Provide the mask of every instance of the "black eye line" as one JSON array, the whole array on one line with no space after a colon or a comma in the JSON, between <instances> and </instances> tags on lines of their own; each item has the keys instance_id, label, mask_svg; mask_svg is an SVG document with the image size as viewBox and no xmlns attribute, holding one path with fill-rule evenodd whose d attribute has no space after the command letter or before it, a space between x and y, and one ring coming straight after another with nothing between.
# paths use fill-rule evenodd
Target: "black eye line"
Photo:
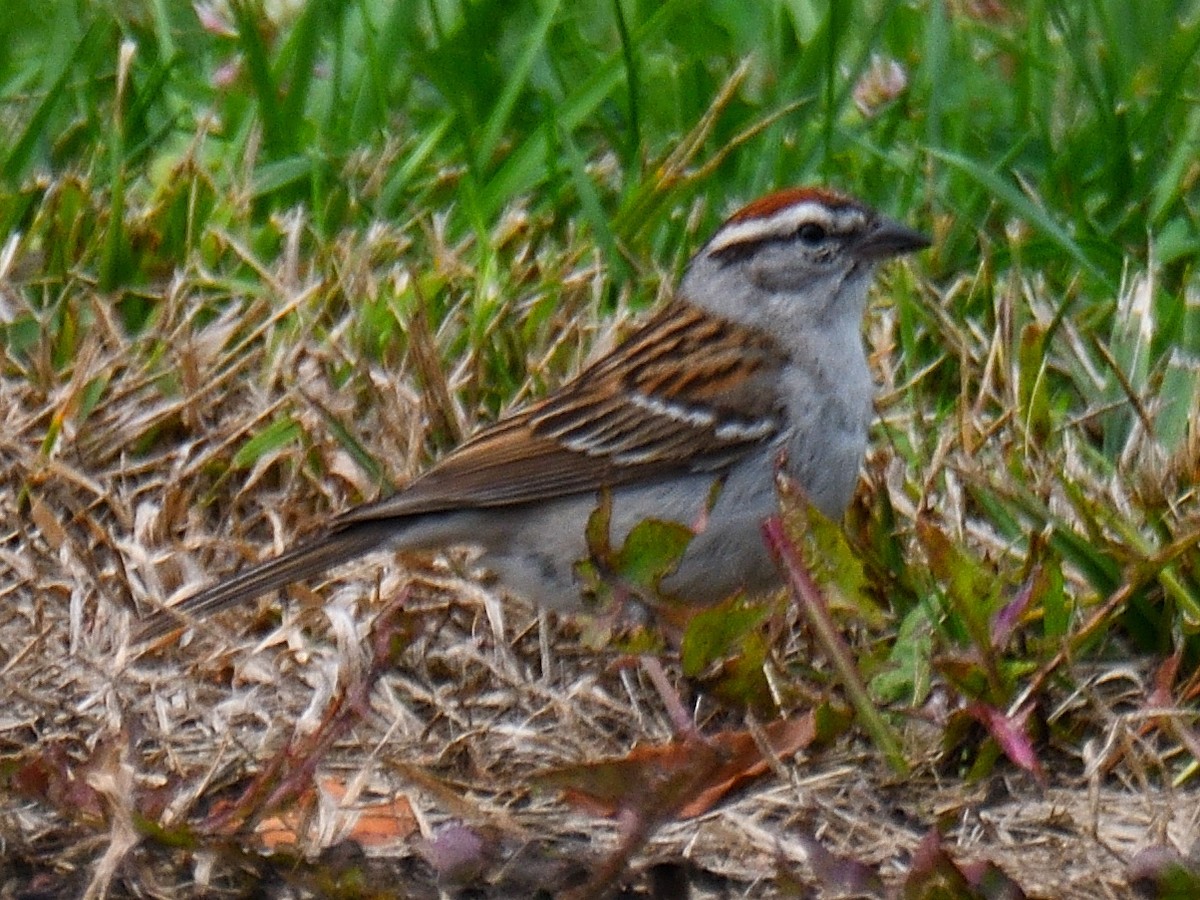
<instances>
[{"instance_id":1,"label":"black eye line","mask_svg":"<svg viewBox=\"0 0 1200 900\"><path fill-rule=\"evenodd\" d=\"M802 223L795 231L785 235L778 235L737 242L711 252L710 257L720 264L722 268L732 264L744 261L755 255L762 249L773 244L786 243L793 243L799 238L808 247L816 249L817 244L828 240L834 233L815 222ZM811 242L799 236L800 229L812 226L822 230L823 236L818 242ZM819 257L823 259L829 256L827 252Z\"/></svg>"}]
</instances>

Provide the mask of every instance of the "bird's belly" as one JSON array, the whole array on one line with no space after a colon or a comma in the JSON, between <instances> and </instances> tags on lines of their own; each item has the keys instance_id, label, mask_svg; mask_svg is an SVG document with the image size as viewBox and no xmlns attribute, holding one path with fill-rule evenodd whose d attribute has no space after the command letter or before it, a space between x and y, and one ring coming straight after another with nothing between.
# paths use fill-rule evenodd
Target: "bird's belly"
<instances>
[{"instance_id":1,"label":"bird's belly","mask_svg":"<svg viewBox=\"0 0 1200 900\"><path fill-rule=\"evenodd\" d=\"M761 539L761 521L776 509L773 469L764 449L762 465L741 467L723 486L709 510L714 475L694 475L663 485L627 486L613 490L609 548L618 551L633 527L644 520L655 519L680 523L697 531L680 560L676 570L662 581L662 594L686 604L709 605L743 589L756 593L777 583L778 575ZM576 564L589 556L585 535L588 518L598 505L595 496L562 499L514 512L505 544L487 547L483 560L510 590L550 609L578 610L582 603Z\"/></svg>"}]
</instances>

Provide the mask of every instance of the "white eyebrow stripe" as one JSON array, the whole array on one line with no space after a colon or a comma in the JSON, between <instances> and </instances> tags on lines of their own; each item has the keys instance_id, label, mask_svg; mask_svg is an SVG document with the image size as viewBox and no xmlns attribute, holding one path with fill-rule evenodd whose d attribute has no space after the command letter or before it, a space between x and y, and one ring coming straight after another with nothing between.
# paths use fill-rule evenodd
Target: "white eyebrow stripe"
<instances>
[{"instance_id":1,"label":"white eyebrow stripe","mask_svg":"<svg viewBox=\"0 0 1200 900\"><path fill-rule=\"evenodd\" d=\"M863 217L861 212L852 208L831 209L828 205L809 201L782 208L769 216L752 218L727 224L711 240L707 248L710 253L718 252L732 245L786 237L794 233L801 225L809 222L819 224L832 231L843 230L847 219Z\"/></svg>"}]
</instances>

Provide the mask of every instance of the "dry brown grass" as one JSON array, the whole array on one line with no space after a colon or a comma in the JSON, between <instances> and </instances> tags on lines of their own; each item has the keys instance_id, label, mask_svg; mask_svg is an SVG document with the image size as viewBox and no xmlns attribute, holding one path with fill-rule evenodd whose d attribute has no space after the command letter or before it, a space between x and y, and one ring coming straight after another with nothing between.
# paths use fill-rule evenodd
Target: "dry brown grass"
<instances>
[{"instance_id":1,"label":"dry brown grass","mask_svg":"<svg viewBox=\"0 0 1200 900\"><path fill-rule=\"evenodd\" d=\"M462 353L443 381L429 361L455 354L472 293L505 297L492 329L515 331L545 283L563 284L554 315L506 350L523 356L531 375L519 398L559 378L596 339L596 269L579 258L531 246L510 255L527 267L528 291L481 284L429 225L425 233L450 310L440 331L411 331L405 358L368 358L353 338L356 302L402 286L410 271L380 258L414 259L404 233L387 230L336 244L327 259L304 260L297 237L275 262L230 248L259 274L238 292L230 279L193 270L146 294L158 308L156 326L134 339L117 325L105 298L80 281L67 302L88 327L71 365L38 350L0 379L0 567L0 683L7 699L0 713L0 759L8 788L0 797L4 897L43 892L96 896L353 895L334 875L354 869L383 896L437 896L428 842L454 822L487 839L479 897L516 896L577 881L619 840L615 824L574 811L534 785L536 774L553 766L625 755L634 745L665 742L672 733L658 697L617 652L585 649L578 626L501 599L462 556L419 561L374 558L316 585L295 587L281 609L269 601L206 626L186 642L145 652L130 642L141 613L314 529L325 516L379 490L333 425L345 427L396 483L420 469L430 444L444 443L491 402L484 351ZM1164 787L1165 756L1179 748L1138 730L1148 674L1133 665L1072 672L1076 688L1057 687L1055 715L1075 717L1075 745L1046 750L1047 786L1006 768L972 785L939 752L938 695L907 723L906 737L917 773L899 781L855 732L796 759L701 817L660 827L637 860L633 882L652 893L651 863L687 859L695 896L785 896L781 867L807 877L812 840L899 883L924 835L939 826L955 859L997 862L1032 895L1089 898L1129 896L1128 865L1138 850L1166 842L1187 851L1200 836L1196 794ZM320 766L347 792L312 809L297 855L258 856L259 838L209 835L196 847L197 826L248 774L321 725L332 698L364 678L372 613L407 591L407 644ZM347 826L336 810L400 797L412 806L418 831L370 849L368 862L337 849ZM916 511L893 454L884 441L871 456L872 491L888 491L906 523ZM299 436L240 469L229 467L247 440L284 415L294 419ZM775 661L781 673L806 664L812 645L795 629ZM702 728L741 727L740 719L698 700ZM977 545L1003 553L1003 542L963 514ZM886 348L887 324L875 324L874 343ZM1123 750L1115 770L1104 767L1113 745ZM10 291L4 302L18 306L27 294ZM957 466L987 466L960 454Z\"/></svg>"}]
</instances>

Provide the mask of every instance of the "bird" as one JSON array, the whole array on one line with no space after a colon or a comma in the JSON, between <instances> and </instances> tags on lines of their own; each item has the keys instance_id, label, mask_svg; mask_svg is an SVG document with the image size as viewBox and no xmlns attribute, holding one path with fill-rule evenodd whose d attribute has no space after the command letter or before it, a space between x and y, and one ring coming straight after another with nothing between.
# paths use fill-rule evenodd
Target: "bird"
<instances>
[{"instance_id":1,"label":"bird","mask_svg":"<svg viewBox=\"0 0 1200 900\"><path fill-rule=\"evenodd\" d=\"M663 595L693 608L713 604L739 591L755 594L778 586L781 578L761 538L761 523L775 510L777 461L812 504L832 519L841 519L854 493L872 419L874 386L861 335L870 286L878 263L931 246L929 237L846 194L823 186L784 188L756 199L731 214L690 260L674 294L623 342L537 402L511 412L469 438L391 496L351 508L332 519L326 529L281 554L242 569L172 606L160 606L143 620L142 639L159 638L211 615L376 551L426 551L465 545L481 548L480 562L511 592L554 611L580 610L579 562L589 555L586 523L604 496L613 547L639 522L650 518L687 524L696 532L659 588Z\"/></svg>"}]
</instances>

